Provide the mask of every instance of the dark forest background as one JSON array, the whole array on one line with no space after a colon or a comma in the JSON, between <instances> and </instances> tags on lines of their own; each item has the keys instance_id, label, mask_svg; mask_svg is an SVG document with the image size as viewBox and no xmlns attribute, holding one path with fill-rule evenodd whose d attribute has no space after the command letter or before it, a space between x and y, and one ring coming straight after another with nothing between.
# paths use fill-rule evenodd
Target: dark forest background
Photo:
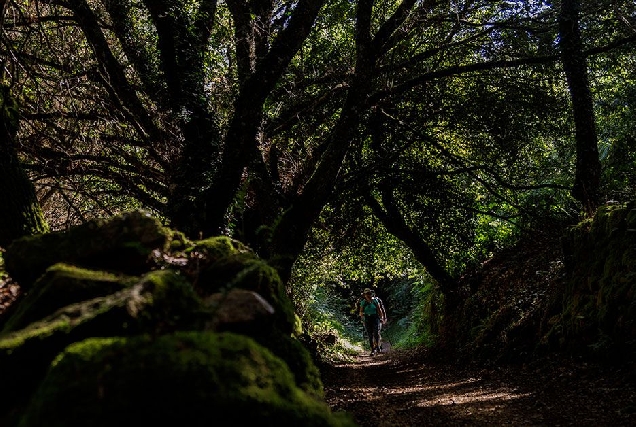
<instances>
[{"instance_id":1,"label":"dark forest background","mask_svg":"<svg viewBox=\"0 0 636 427\"><path fill-rule=\"evenodd\" d=\"M0 5L1 110L0 161L0 248L25 235L52 232L135 209L144 209L192 238L223 234L244 242L277 270L307 331L319 341L334 334L354 341L361 327L350 313L362 288L371 287L390 303L394 343L406 347L447 342L451 334L440 325L474 303L479 287L472 288L466 278L487 260L547 233L547 248L558 248L568 228L591 219L603 205L621 205L634 198L636 183L636 6L633 1L309 0L288 1L124 0L1 0Z\"/></svg>"}]
</instances>

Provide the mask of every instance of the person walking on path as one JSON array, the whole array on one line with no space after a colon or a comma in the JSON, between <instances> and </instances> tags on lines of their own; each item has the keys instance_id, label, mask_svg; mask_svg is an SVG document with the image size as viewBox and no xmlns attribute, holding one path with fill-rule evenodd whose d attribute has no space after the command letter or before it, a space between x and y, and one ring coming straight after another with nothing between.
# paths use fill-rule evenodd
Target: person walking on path
<instances>
[{"instance_id":1,"label":"person walking on path","mask_svg":"<svg viewBox=\"0 0 636 427\"><path fill-rule=\"evenodd\" d=\"M371 349L371 356L372 356L380 352L380 326L386 322L386 313L383 306L379 301L378 298L373 296L373 291L366 287L363 292L363 298L360 302L359 307L359 314L363 321Z\"/></svg>"}]
</instances>

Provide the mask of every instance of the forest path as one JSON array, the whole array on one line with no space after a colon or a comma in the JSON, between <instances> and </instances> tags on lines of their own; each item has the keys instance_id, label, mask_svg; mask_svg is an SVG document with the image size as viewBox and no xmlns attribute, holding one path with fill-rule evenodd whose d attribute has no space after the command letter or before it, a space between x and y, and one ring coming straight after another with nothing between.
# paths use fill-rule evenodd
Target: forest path
<instances>
[{"instance_id":1,"label":"forest path","mask_svg":"<svg viewBox=\"0 0 636 427\"><path fill-rule=\"evenodd\" d=\"M625 369L607 368L586 363L547 359L532 365L489 368L460 366L424 360L396 352L390 352L374 356L358 355L350 362L329 365L322 368L326 399L332 410L349 412L361 427L446 426L612 426L636 426L636 380Z\"/></svg>"}]
</instances>

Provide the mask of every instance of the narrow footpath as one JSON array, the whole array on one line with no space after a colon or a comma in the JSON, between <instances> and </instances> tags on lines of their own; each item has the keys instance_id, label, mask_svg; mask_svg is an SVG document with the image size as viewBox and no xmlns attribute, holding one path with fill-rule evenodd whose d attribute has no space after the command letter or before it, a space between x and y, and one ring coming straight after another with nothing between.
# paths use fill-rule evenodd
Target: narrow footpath
<instances>
[{"instance_id":1,"label":"narrow footpath","mask_svg":"<svg viewBox=\"0 0 636 427\"><path fill-rule=\"evenodd\" d=\"M436 362L427 362L425 356L391 352L369 357L366 353L354 357L354 361L322 367L327 402L333 410L350 412L361 427L444 426L588 426L600 427L636 426L636 390L633 370L603 367L581 362L547 359L531 365L488 368L460 366Z\"/></svg>"}]
</instances>

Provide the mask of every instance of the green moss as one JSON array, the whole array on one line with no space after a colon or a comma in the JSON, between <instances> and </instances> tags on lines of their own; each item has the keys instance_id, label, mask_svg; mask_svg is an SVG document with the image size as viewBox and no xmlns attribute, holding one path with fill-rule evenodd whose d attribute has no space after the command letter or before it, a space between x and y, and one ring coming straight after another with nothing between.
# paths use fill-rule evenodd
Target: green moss
<instances>
[{"instance_id":1,"label":"green moss","mask_svg":"<svg viewBox=\"0 0 636 427\"><path fill-rule=\"evenodd\" d=\"M181 233L162 228L158 222L140 211L105 220L95 220L64 233L52 233L17 240L7 253L12 276L23 280L26 296L0 336L0 400L8 407L21 406L42 381L54 360L51 372L24 420L25 425L66 425L67 421L91 425L81 417L64 413L51 424L46 416L32 415L62 408L54 394L68 391L65 401L75 409L81 402L103 384L118 390L131 387L128 376L134 379L129 403L136 408L135 399L150 389L147 405L159 414L174 401L186 410L173 423L203 425L203 412L232 410L244 416L247 422L271 421L285 425L353 425L347 417L331 414L322 400L324 392L319 373L308 352L291 334L300 334L300 322L276 271L242 243L222 236L191 243ZM237 287L257 292L275 308L274 319L258 338L263 345L257 345L247 337L209 338L210 333L177 335L164 339L178 331L202 331L211 313L199 296ZM127 419L116 408L109 424ZM172 255L191 259L192 263L171 262ZM174 390L173 395L163 399L164 383ZM157 251L166 251L165 263L155 261ZM131 424L147 424L147 413ZM136 366L141 374L137 378L127 370ZM107 379L112 371L126 374ZM112 404L120 405L122 401L114 395ZM166 381L161 380L160 372L166 372ZM162 423L168 415L155 418ZM140 272L136 275L124 274L131 271ZM63 357L58 355L70 345Z\"/></svg>"},{"instance_id":2,"label":"green moss","mask_svg":"<svg viewBox=\"0 0 636 427\"><path fill-rule=\"evenodd\" d=\"M636 289L636 234L629 226L634 217L633 210L623 205L613 205L600 208L592 221L573 229L568 236L572 257L569 262L571 271L564 296L564 309L558 321L553 325L553 329L557 330L565 347L583 349L599 355L604 354L626 354L625 347L633 347L631 351L636 351L636 329L632 326L636 323L635 312L629 308L636 306L636 300L633 289Z\"/></svg>"},{"instance_id":3,"label":"green moss","mask_svg":"<svg viewBox=\"0 0 636 427\"><path fill-rule=\"evenodd\" d=\"M294 307L285 290L276 270L263 260L259 258L251 251L232 251L226 244L232 241L221 237L218 244L231 252L221 257L221 251L217 251L212 258L202 260L197 277L193 280L199 293L203 295L208 295L218 292L222 292L234 288L238 288L256 292L271 304L275 311L276 326L286 333L299 333ZM216 237L207 241L217 241Z\"/></svg>"},{"instance_id":4,"label":"green moss","mask_svg":"<svg viewBox=\"0 0 636 427\"><path fill-rule=\"evenodd\" d=\"M192 247L195 244L189 240L183 232L173 230L172 235L170 241L170 251L172 252L185 251Z\"/></svg>"},{"instance_id":5,"label":"green moss","mask_svg":"<svg viewBox=\"0 0 636 427\"><path fill-rule=\"evenodd\" d=\"M201 328L205 321L207 313L204 309L203 304L190 285L174 272L168 271L155 271L145 276L135 285L104 297L99 297L66 306L40 321L31 323L23 329L5 334L0 337L0 377L4 383L0 390L0 400L4 401L28 393L31 387L41 379L44 371L57 354L70 344L95 336L126 336L147 333L155 335L172 332L176 330Z\"/></svg>"},{"instance_id":6,"label":"green moss","mask_svg":"<svg viewBox=\"0 0 636 427\"><path fill-rule=\"evenodd\" d=\"M626 218L626 222L628 229L635 229L636 227L636 209L632 208L630 208L627 213Z\"/></svg>"},{"instance_id":7,"label":"green moss","mask_svg":"<svg viewBox=\"0 0 636 427\"><path fill-rule=\"evenodd\" d=\"M76 426L147 425L153 424L198 426L217 425L354 426L353 421L341 414L333 414L325 403L309 396L294 385L293 377L282 361L247 337L238 335L188 332L154 338L146 336L128 338L90 339L69 347L57 359L26 411L19 427L54 426L72 427Z\"/></svg>"},{"instance_id":8,"label":"green moss","mask_svg":"<svg viewBox=\"0 0 636 427\"><path fill-rule=\"evenodd\" d=\"M227 256L242 253L249 253L253 256L253 252L241 242L226 236L216 236L201 240L195 241L191 248L187 249L186 253L193 255L198 253L205 256L206 259L214 261Z\"/></svg>"},{"instance_id":9,"label":"green moss","mask_svg":"<svg viewBox=\"0 0 636 427\"><path fill-rule=\"evenodd\" d=\"M298 339L282 333L276 330L272 330L269 334L263 334L253 338L285 362L294 376L296 384L306 392L319 398L324 398L324 390L319 371L313 361L309 352Z\"/></svg>"},{"instance_id":10,"label":"green moss","mask_svg":"<svg viewBox=\"0 0 636 427\"><path fill-rule=\"evenodd\" d=\"M41 319L70 304L110 294L132 285L139 279L137 278L111 274L106 272L83 269L65 264L56 264L48 269L42 277L34 284L33 288L19 304L15 312L7 321L3 329L3 333L20 329L37 320Z\"/></svg>"},{"instance_id":11,"label":"green moss","mask_svg":"<svg viewBox=\"0 0 636 427\"><path fill-rule=\"evenodd\" d=\"M29 289L34 281L49 267L57 263L66 263L99 270L110 270L132 275L141 274L148 270L149 261L154 250L167 251L173 232L162 226L159 220L141 211L134 211L106 219L96 219L62 232L56 232L23 237L12 242L5 254L6 268L9 273L25 290Z\"/></svg>"},{"instance_id":12,"label":"green moss","mask_svg":"<svg viewBox=\"0 0 636 427\"><path fill-rule=\"evenodd\" d=\"M177 273L171 270L159 270L150 272L142 278L139 283L150 298L138 298L139 306L135 305L133 300L129 304L130 309L139 315L139 319L142 329L146 331L151 330L155 333L171 331L181 328L202 328L208 314L202 301L196 293L190 283Z\"/></svg>"}]
</instances>

